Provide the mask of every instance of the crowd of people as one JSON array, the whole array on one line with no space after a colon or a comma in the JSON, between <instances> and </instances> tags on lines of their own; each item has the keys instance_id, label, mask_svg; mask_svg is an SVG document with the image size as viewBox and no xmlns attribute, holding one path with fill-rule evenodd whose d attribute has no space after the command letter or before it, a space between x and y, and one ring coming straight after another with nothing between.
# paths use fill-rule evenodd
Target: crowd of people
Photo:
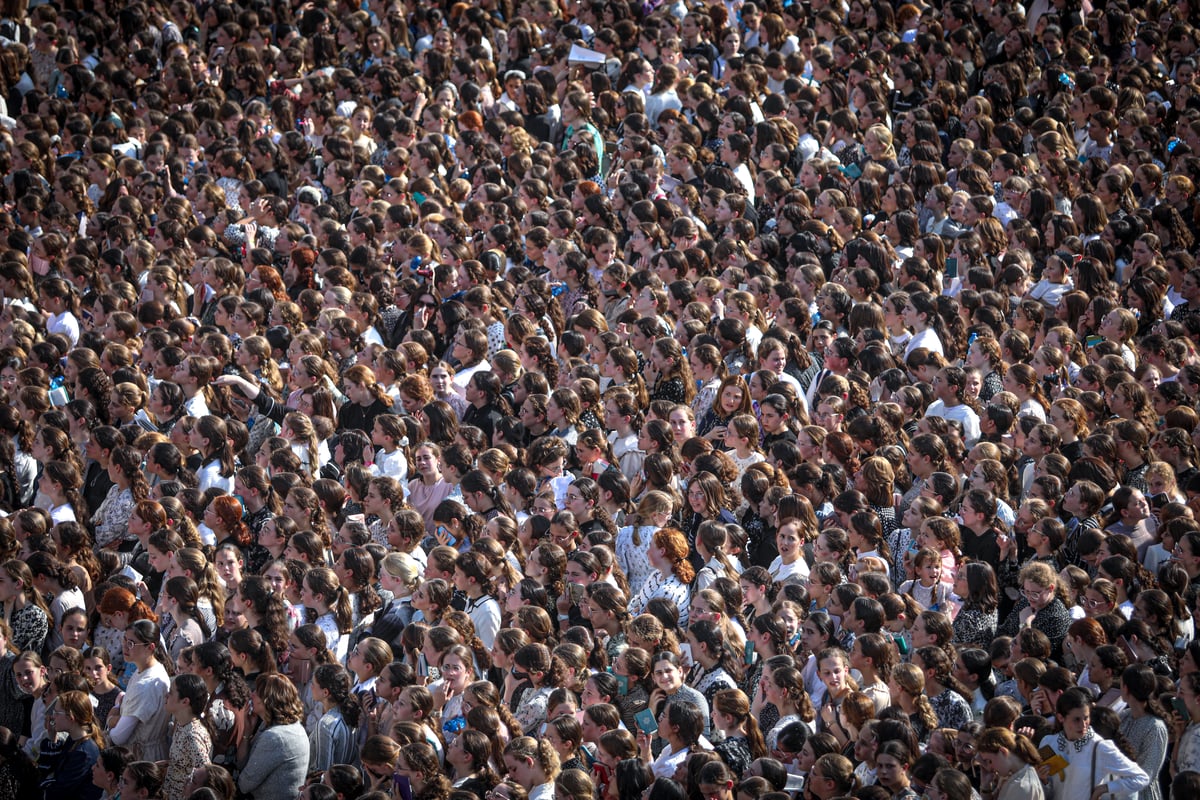
<instances>
[{"instance_id":1,"label":"crowd of people","mask_svg":"<svg viewBox=\"0 0 1200 800\"><path fill-rule=\"evenodd\" d=\"M1191 0L1010 2L498 0L454 4L148 0L119 3L7 1L0 15L0 800L381 800L1074 800L1194 798L1200 790L1200 410L1200 88L1200 11Z\"/></svg>"}]
</instances>

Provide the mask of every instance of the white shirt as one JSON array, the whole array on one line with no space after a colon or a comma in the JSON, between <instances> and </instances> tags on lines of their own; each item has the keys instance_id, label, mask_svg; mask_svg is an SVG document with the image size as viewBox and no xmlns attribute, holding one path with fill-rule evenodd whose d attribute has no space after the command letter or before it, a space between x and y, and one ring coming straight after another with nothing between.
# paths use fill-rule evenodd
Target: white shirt
<instances>
[{"instance_id":1,"label":"white shirt","mask_svg":"<svg viewBox=\"0 0 1200 800\"><path fill-rule=\"evenodd\" d=\"M790 577L796 576L807 582L811 570L802 556L798 556L792 564L784 564L781 556L777 556L767 569L775 582L780 582Z\"/></svg>"},{"instance_id":2,"label":"white shirt","mask_svg":"<svg viewBox=\"0 0 1200 800\"><path fill-rule=\"evenodd\" d=\"M963 426L964 438L968 445L978 440L981 436L980 421L978 414L968 406L964 404L953 406L946 406L943 400L939 399L931 403L926 412L925 417L938 417L959 422Z\"/></svg>"},{"instance_id":3,"label":"white shirt","mask_svg":"<svg viewBox=\"0 0 1200 800\"><path fill-rule=\"evenodd\" d=\"M1045 737L1040 743L1041 747L1050 747L1069 763L1067 768L1057 775L1051 776L1046 797L1056 800L1071 800L1090 797L1095 786L1106 785L1112 797L1128 797L1148 786L1150 779L1138 764L1123 755L1114 743L1093 733L1091 740L1078 749L1075 742L1070 742L1056 734ZM1091 782L1094 762L1095 783Z\"/></svg>"},{"instance_id":4,"label":"white shirt","mask_svg":"<svg viewBox=\"0 0 1200 800\"><path fill-rule=\"evenodd\" d=\"M930 328L915 334L909 342L905 350L903 358L906 360L913 350L919 347L924 347L940 355L944 355L944 350L940 339L935 330Z\"/></svg>"},{"instance_id":5,"label":"white shirt","mask_svg":"<svg viewBox=\"0 0 1200 800\"><path fill-rule=\"evenodd\" d=\"M47 333L61 333L67 336L70 341L72 347L77 346L80 334L80 327L78 319L69 311L65 311L60 314L52 315L47 322Z\"/></svg>"}]
</instances>

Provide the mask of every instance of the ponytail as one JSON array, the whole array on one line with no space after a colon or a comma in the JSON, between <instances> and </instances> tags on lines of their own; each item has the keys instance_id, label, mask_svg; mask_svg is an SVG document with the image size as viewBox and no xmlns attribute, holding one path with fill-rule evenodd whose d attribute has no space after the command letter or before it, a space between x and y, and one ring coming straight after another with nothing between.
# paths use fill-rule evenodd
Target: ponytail
<instances>
[{"instance_id":1,"label":"ponytail","mask_svg":"<svg viewBox=\"0 0 1200 800\"><path fill-rule=\"evenodd\" d=\"M352 691L352 682L351 677L347 670L339 664L325 664L317 667L313 674L313 681L321 688L329 692L330 698L340 711L343 718L350 727L357 727L361 713L361 707Z\"/></svg>"},{"instance_id":2,"label":"ponytail","mask_svg":"<svg viewBox=\"0 0 1200 800\"><path fill-rule=\"evenodd\" d=\"M340 634L349 634L353 629L353 609L349 591L345 586L339 585L337 589L335 605L332 610Z\"/></svg>"}]
</instances>

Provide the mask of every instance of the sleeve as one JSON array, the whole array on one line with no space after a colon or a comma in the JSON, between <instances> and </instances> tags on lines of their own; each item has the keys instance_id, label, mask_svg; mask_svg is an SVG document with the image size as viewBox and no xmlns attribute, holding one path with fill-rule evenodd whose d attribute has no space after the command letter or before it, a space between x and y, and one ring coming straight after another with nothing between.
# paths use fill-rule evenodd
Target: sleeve
<instances>
[{"instance_id":1,"label":"sleeve","mask_svg":"<svg viewBox=\"0 0 1200 800\"><path fill-rule=\"evenodd\" d=\"M289 409L282 403L277 402L264 391L260 391L254 402L260 413L277 423L281 424Z\"/></svg>"},{"instance_id":2,"label":"sleeve","mask_svg":"<svg viewBox=\"0 0 1200 800\"><path fill-rule=\"evenodd\" d=\"M1147 733L1137 745L1138 764L1149 774L1157 775L1161 769L1166 757L1168 745L1168 735L1166 724L1160 720L1156 720L1156 724Z\"/></svg>"},{"instance_id":3,"label":"sleeve","mask_svg":"<svg viewBox=\"0 0 1200 800\"><path fill-rule=\"evenodd\" d=\"M168 685L158 680L144 680L137 683L133 691L128 692L122 703L122 720L127 716L142 721L150 718L164 706Z\"/></svg>"},{"instance_id":4,"label":"sleeve","mask_svg":"<svg viewBox=\"0 0 1200 800\"><path fill-rule=\"evenodd\" d=\"M238 778L238 788L244 793L253 795L256 790L272 776L282 755L278 735L269 729L260 733L251 745L250 755Z\"/></svg>"},{"instance_id":5,"label":"sleeve","mask_svg":"<svg viewBox=\"0 0 1200 800\"><path fill-rule=\"evenodd\" d=\"M52 775L42 785L46 800L66 799L78 793L81 788L89 785L92 767L96 760L96 754L84 746L79 746L63 755Z\"/></svg>"},{"instance_id":6,"label":"sleeve","mask_svg":"<svg viewBox=\"0 0 1200 800\"><path fill-rule=\"evenodd\" d=\"M481 612L476 620L476 633L483 645L490 650L493 646L497 634L501 626L501 612L498 602L494 598L488 600L480 610Z\"/></svg>"},{"instance_id":7,"label":"sleeve","mask_svg":"<svg viewBox=\"0 0 1200 800\"><path fill-rule=\"evenodd\" d=\"M525 692L518 707L514 713L514 717L521 726L524 733L528 734L533 731L545 720L549 696L548 692L540 690L530 690Z\"/></svg>"},{"instance_id":8,"label":"sleeve","mask_svg":"<svg viewBox=\"0 0 1200 800\"><path fill-rule=\"evenodd\" d=\"M1097 774L1115 776L1107 785L1109 793L1116 797L1132 795L1149 786L1150 778L1138 764L1130 760L1109 740L1099 740L1096 745L1098 749Z\"/></svg>"},{"instance_id":9,"label":"sleeve","mask_svg":"<svg viewBox=\"0 0 1200 800\"><path fill-rule=\"evenodd\" d=\"M113 743L117 745L127 745L132 739L140 722L136 717L130 716L122 713L116 726L109 730L110 737Z\"/></svg>"},{"instance_id":10,"label":"sleeve","mask_svg":"<svg viewBox=\"0 0 1200 800\"><path fill-rule=\"evenodd\" d=\"M333 764L334 738L330 729L330 723L323 716L312 736L312 755L310 761L310 770L324 770Z\"/></svg>"},{"instance_id":11,"label":"sleeve","mask_svg":"<svg viewBox=\"0 0 1200 800\"><path fill-rule=\"evenodd\" d=\"M1015 636L1019 630L1020 624L1020 614L1028 605L1028 601L1022 597L997 629L997 636Z\"/></svg>"},{"instance_id":12,"label":"sleeve","mask_svg":"<svg viewBox=\"0 0 1200 800\"><path fill-rule=\"evenodd\" d=\"M1200 728L1192 724L1185 732L1178 746L1180 750L1180 755L1178 759L1178 771L1200 771L1200 750L1197 746L1197 734L1200 733Z\"/></svg>"}]
</instances>

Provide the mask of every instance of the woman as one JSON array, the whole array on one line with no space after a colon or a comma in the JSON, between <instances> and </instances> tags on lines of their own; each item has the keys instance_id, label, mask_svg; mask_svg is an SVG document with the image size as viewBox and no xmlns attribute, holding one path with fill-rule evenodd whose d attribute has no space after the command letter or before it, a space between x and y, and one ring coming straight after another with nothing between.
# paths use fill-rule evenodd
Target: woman
<instances>
[{"instance_id":1,"label":"woman","mask_svg":"<svg viewBox=\"0 0 1200 800\"><path fill-rule=\"evenodd\" d=\"M1022 568L1019 574L1019 584L1023 596L997 631L999 635L1015 636L1022 626L1029 625L1043 632L1050 640L1052 648L1051 658L1057 661L1061 660L1062 646L1071 622L1070 612L1057 595L1058 587L1057 574L1052 566L1044 562L1032 562Z\"/></svg>"},{"instance_id":2,"label":"woman","mask_svg":"<svg viewBox=\"0 0 1200 800\"><path fill-rule=\"evenodd\" d=\"M158 761L167 759L170 741L167 733L169 717L164 704L171 683L166 669L157 659L161 631L156 623L146 618L132 623L125 630L123 638L123 652L125 661L134 665L136 670L130 679L123 700L109 715L107 726L113 743L128 747L138 760Z\"/></svg>"},{"instance_id":3,"label":"woman","mask_svg":"<svg viewBox=\"0 0 1200 800\"><path fill-rule=\"evenodd\" d=\"M413 742L401 748L395 775L408 777L411 787L413 800L447 800L451 790L451 781L444 773L437 753L432 746L426 742Z\"/></svg>"},{"instance_id":4,"label":"woman","mask_svg":"<svg viewBox=\"0 0 1200 800\"><path fill-rule=\"evenodd\" d=\"M1041 762L1041 757L1028 738L1004 728L989 728L976 741L977 757L983 767L993 775L995 781L991 796L996 800L1043 800L1044 791L1035 766Z\"/></svg>"},{"instance_id":5,"label":"woman","mask_svg":"<svg viewBox=\"0 0 1200 800\"><path fill-rule=\"evenodd\" d=\"M238 778L238 787L241 792L250 794L257 800L294 800L303 785L308 770L309 756L309 739L301 723L304 712L297 690L287 678L278 674L259 675L251 697L252 709L261 722L261 726L251 743L248 759Z\"/></svg>"},{"instance_id":6,"label":"woman","mask_svg":"<svg viewBox=\"0 0 1200 800\"><path fill-rule=\"evenodd\" d=\"M98 800L102 794L101 789L92 783L92 769L99 759L104 740L99 724L94 717L91 700L88 694L78 691L67 691L59 695L52 712L55 730L60 733L66 733L68 738L57 755L54 769L41 785L46 800Z\"/></svg>"},{"instance_id":7,"label":"woman","mask_svg":"<svg viewBox=\"0 0 1200 800\"><path fill-rule=\"evenodd\" d=\"M630 613L634 615L642 614L650 600L660 597L670 600L680 611L679 625L686 627L688 620L688 609L690 605L690 585L695 573L692 564L688 561L689 549L684 533L672 528L663 528L655 532L651 539L651 544L647 552L648 561L654 570L646 580L641 591L631 600Z\"/></svg>"}]
</instances>

